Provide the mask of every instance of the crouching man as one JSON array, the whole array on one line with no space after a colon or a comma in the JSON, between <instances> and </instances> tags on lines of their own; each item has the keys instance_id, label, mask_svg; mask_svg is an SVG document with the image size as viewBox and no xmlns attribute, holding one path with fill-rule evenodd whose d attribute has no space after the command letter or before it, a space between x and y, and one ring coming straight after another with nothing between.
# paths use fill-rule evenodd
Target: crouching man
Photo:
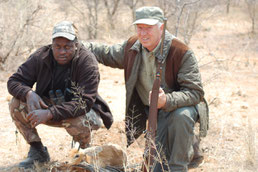
<instances>
[{"instance_id":1,"label":"crouching man","mask_svg":"<svg viewBox=\"0 0 258 172\"><path fill-rule=\"evenodd\" d=\"M97 43L86 42L85 45L89 49L96 55L98 61L103 64L110 67L124 69L126 96L125 123L128 146L134 142L145 130L150 108L150 99L152 92L152 87L156 78L160 78L161 86L159 92L157 104L158 111L156 137L155 144L162 160L156 158L152 168L154 172L169 171L175 171L186 172L190 168L199 165L203 160L199 146L198 140L194 132L195 122L200 121L200 136L206 136L208 127L208 107L205 101L201 78L196 58L192 50L173 35L167 31L164 32L164 41L162 46L162 36L164 25L164 13L159 7L141 7L135 11L136 20L134 22L136 29L136 34L120 44L108 45Z\"/></svg>"},{"instance_id":2,"label":"crouching man","mask_svg":"<svg viewBox=\"0 0 258 172\"><path fill-rule=\"evenodd\" d=\"M50 161L50 157L47 148L42 143L36 129L36 125L43 124L59 127L64 127L68 133L72 136L74 141L79 142L81 148L85 148L89 145L91 138L90 131L99 129L104 124L107 129L112 126L113 118L109 108L105 101L97 93L100 76L99 75L98 64L94 55L85 48L82 44L78 42L74 25L68 21L62 21L54 26L52 37L52 44L40 48L29 57L8 80L7 86L9 92L13 97L9 105L11 117L19 131L30 146L27 159L19 163L19 167L28 168L33 167L35 161L42 163ZM36 82L35 92L31 89Z\"/></svg>"}]
</instances>

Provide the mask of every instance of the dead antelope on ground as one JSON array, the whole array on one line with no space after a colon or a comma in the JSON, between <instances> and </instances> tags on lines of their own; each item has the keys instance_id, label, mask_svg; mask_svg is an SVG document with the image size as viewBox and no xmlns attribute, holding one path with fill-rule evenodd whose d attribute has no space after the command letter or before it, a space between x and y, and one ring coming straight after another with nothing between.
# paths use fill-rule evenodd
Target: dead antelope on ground
<instances>
[{"instance_id":1,"label":"dead antelope on ground","mask_svg":"<svg viewBox=\"0 0 258 172\"><path fill-rule=\"evenodd\" d=\"M83 162L87 162L88 163L99 167L104 168L108 166L114 167L121 168L125 167L127 162L127 156L125 152L119 145L113 144L106 144L108 145L96 146L90 147L86 149L77 151L78 150L72 150L71 155L72 159L71 160L71 165L77 165Z\"/></svg>"}]
</instances>

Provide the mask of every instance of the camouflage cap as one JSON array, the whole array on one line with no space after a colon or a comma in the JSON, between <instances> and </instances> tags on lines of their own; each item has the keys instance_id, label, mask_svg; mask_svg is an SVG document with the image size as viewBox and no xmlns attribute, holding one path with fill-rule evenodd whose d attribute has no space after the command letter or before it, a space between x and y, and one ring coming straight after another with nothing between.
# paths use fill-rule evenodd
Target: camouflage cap
<instances>
[{"instance_id":1,"label":"camouflage cap","mask_svg":"<svg viewBox=\"0 0 258 172\"><path fill-rule=\"evenodd\" d=\"M132 24L141 24L154 25L158 23L158 22L162 22L163 23L164 18L164 14L162 10L158 7L142 7L136 10L136 19L134 23Z\"/></svg>"},{"instance_id":2,"label":"camouflage cap","mask_svg":"<svg viewBox=\"0 0 258 172\"><path fill-rule=\"evenodd\" d=\"M69 40L73 41L75 39L76 35L74 27L72 22L68 21L62 21L58 23L54 26L52 35L52 39L59 37L63 37L68 39Z\"/></svg>"}]
</instances>

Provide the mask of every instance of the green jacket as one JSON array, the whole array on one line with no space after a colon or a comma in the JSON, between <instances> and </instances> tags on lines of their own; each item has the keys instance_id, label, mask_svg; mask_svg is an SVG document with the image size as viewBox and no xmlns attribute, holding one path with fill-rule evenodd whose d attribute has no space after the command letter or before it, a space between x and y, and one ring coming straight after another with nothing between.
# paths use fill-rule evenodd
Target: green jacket
<instances>
[{"instance_id":1,"label":"green jacket","mask_svg":"<svg viewBox=\"0 0 258 172\"><path fill-rule=\"evenodd\" d=\"M161 85L162 85L167 97L167 102L164 111L173 111L179 107L190 106L195 106L200 111L204 114L199 114L201 123L200 134L202 136L206 136L208 125L208 108L207 103L201 103L204 99L204 93L201 82L201 78L196 58L191 50L168 32L166 32L165 37L162 61L163 61L163 68ZM141 56L142 47L138 39L135 43L134 41L132 46L128 48L131 38L123 43L110 46L96 43L85 43L85 46L91 50L96 56L98 61L103 64L110 67L124 69L125 75L126 97L126 127L129 144L134 140L131 139L137 138L145 128L146 124L145 124L147 117L144 116L143 105L135 89L135 85L138 78L138 74L142 59ZM179 58L178 62L176 63L166 60L168 55L172 56L174 55L176 60ZM171 74L176 75L172 77L175 82L171 85L168 81ZM174 68L178 68L179 71L173 72ZM160 57L159 52L154 56ZM168 62L173 64L167 64ZM129 136L133 134L133 137ZM134 133L129 133L129 131Z\"/></svg>"}]
</instances>

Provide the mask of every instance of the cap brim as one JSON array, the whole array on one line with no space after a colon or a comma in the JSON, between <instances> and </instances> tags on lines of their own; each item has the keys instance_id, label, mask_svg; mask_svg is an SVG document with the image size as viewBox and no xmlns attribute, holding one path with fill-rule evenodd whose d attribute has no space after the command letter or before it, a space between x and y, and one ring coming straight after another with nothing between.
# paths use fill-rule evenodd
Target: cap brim
<instances>
[{"instance_id":1,"label":"cap brim","mask_svg":"<svg viewBox=\"0 0 258 172\"><path fill-rule=\"evenodd\" d=\"M133 24L133 25L138 24L154 25L155 25L160 21L156 19L138 19L140 20L136 20Z\"/></svg>"},{"instance_id":2,"label":"cap brim","mask_svg":"<svg viewBox=\"0 0 258 172\"><path fill-rule=\"evenodd\" d=\"M52 39L59 37L63 37L68 39L69 40L73 41L75 39L75 35L67 33L61 32L57 33L56 33L52 35Z\"/></svg>"}]
</instances>

